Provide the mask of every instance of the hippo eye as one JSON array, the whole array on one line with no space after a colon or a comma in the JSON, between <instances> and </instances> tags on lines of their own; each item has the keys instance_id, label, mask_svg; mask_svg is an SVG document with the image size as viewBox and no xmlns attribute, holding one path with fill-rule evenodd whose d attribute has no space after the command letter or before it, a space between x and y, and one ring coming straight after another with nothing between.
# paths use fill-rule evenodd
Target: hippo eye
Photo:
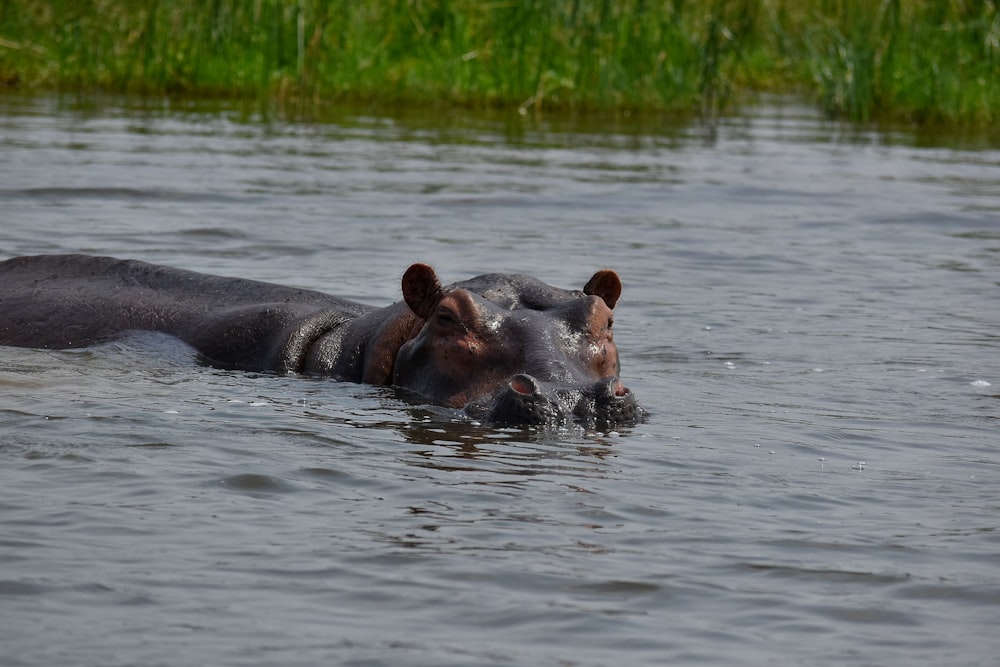
<instances>
[{"instance_id":1,"label":"hippo eye","mask_svg":"<svg viewBox=\"0 0 1000 667\"><path fill-rule=\"evenodd\" d=\"M462 328L462 325L456 314L451 309L444 307L440 307L436 314L436 318L440 324L449 327Z\"/></svg>"}]
</instances>

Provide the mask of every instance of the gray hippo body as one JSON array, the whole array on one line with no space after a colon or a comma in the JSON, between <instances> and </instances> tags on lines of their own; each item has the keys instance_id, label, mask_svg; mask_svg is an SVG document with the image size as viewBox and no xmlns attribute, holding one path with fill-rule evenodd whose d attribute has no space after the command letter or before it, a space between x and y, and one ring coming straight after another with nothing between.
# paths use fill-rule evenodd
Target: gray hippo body
<instances>
[{"instance_id":1,"label":"gray hippo body","mask_svg":"<svg viewBox=\"0 0 1000 667\"><path fill-rule=\"evenodd\" d=\"M431 267L414 263L402 277L403 301L380 309L317 292L255 281L202 274L138 261L80 255L45 255L14 258L0 263L0 345L55 349L83 347L112 340L134 330L169 333L193 347L205 364L228 369L321 375L345 381L398 386L439 405L465 409L473 417L504 424L547 424L579 419L602 428L637 422L643 411L619 379L619 356L611 334L612 310L621 292L621 281L612 270L597 271L582 291L562 290L523 275L487 274L443 288Z\"/></svg>"}]
</instances>

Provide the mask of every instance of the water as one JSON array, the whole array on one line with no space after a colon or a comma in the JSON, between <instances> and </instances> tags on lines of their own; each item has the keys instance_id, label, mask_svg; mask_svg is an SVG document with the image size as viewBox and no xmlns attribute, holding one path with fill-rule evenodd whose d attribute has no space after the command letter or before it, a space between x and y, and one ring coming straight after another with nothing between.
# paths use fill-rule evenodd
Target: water
<instances>
[{"instance_id":1,"label":"water","mask_svg":"<svg viewBox=\"0 0 1000 667\"><path fill-rule=\"evenodd\" d=\"M597 268L615 267L626 285L615 323L625 380L652 414L647 423L615 433L501 431L470 423L455 412L410 404L389 389L201 368L186 347L153 334L88 350L58 352L0 348L0 644L4 665L858 665L995 665L1000 647L999 419L1000 415L1000 152L990 144L848 128L794 105L765 106L714 124L619 120L579 124L467 114L385 116L348 109L320 122L261 117L221 103L208 107L116 99L93 102L7 95L0 98L0 254L6 256L73 251L108 254L312 288L380 305L398 299L398 278L413 261L431 262L446 282L488 271L527 272L561 287L580 287Z\"/></svg>"}]
</instances>

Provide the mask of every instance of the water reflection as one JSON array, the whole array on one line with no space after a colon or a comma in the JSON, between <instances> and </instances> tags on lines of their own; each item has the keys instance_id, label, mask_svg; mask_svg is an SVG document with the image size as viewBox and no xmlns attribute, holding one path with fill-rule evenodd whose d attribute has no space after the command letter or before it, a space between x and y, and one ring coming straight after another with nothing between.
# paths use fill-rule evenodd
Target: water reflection
<instances>
[{"instance_id":1,"label":"water reflection","mask_svg":"<svg viewBox=\"0 0 1000 667\"><path fill-rule=\"evenodd\" d=\"M396 418L389 420L380 420L354 410L352 414L330 414L314 410L307 410L304 416L319 423L368 429L395 434L402 443L422 446L418 449L408 449L405 461L409 464L448 472L486 470L514 476L553 473L581 472L585 467L572 467L571 463L592 460L602 461L612 456L613 449L627 431L608 434L587 431L577 426L561 427L493 427L471 420L459 411L431 406L399 405L399 394L390 388L377 391ZM385 412L379 409L374 415Z\"/></svg>"},{"instance_id":2,"label":"water reflection","mask_svg":"<svg viewBox=\"0 0 1000 667\"><path fill-rule=\"evenodd\" d=\"M923 125L881 123L868 126L823 119L819 113L790 97L767 97L765 104L707 119L693 114L613 112L525 116L512 111L481 109L394 107L359 104L319 103L290 108L261 101L212 100L177 97L156 98L89 94L65 94L58 97L6 92L3 96L4 107L10 112L43 116L69 112L82 122L100 123L116 117L128 119L130 132L162 134L164 123L180 118L205 125L235 123L246 127L244 138L258 138L260 129L278 136L291 127L325 127L395 135L396 140L426 144L475 145L500 140L514 147L613 147L641 152L654 146L675 150L689 144L693 139L710 148L720 140L720 129L748 138L761 139L761 118L766 114L783 140L807 143L827 142L939 149L983 150L1000 147L1000 130L994 127Z\"/></svg>"}]
</instances>

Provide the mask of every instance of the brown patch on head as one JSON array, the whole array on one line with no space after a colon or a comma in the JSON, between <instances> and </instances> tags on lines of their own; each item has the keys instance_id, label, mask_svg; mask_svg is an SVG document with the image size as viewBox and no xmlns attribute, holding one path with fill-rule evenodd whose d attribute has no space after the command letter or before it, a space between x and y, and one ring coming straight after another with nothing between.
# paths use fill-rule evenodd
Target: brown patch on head
<instances>
[{"instance_id":1,"label":"brown patch on head","mask_svg":"<svg viewBox=\"0 0 1000 667\"><path fill-rule=\"evenodd\" d=\"M426 318L442 335L456 335L476 337L481 334L479 330L483 325L481 311L472 293L460 288L450 288L442 291L433 310Z\"/></svg>"},{"instance_id":2,"label":"brown patch on head","mask_svg":"<svg viewBox=\"0 0 1000 667\"><path fill-rule=\"evenodd\" d=\"M603 299L608 308L614 308L622 292L622 283L617 273L609 269L604 269L595 273L588 282L583 289L585 294L598 296Z\"/></svg>"},{"instance_id":3,"label":"brown patch on head","mask_svg":"<svg viewBox=\"0 0 1000 667\"><path fill-rule=\"evenodd\" d=\"M468 290L453 287L443 289L423 321L418 334L400 346L393 372L393 383L434 399L437 403L452 407L459 407L499 386L509 377L513 363L509 357L512 352L506 341L498 337L497 326L487 315L480 304L481 298Z\"/></svg>"},{"instance_id":4,"label":"brown patch on head","mask_svg":"<svg viewBox=\"0 0 1000 667\"><path fill-rule=\"evenodd\" d=\"M392 383L393 369L398 351L406 342L417 336L424 322L407 308L402 307L401 304L395 304L389 308L390 314L374 332L364 352L362 375L362 382L375 385L386 385Z\"/></svg>"},{"instance_id":5,"label":"brown patch on head","mask_svg":"<svg viewBox=\"0 0 1000 667\"><path fill-rule=\"evenodd\" d=\"M613 338L614 315L606 300L597 295L592 295L590 307L587 316L587 332L589 336L589 343L585 348L584 359L593 372L600 378L611 376L616 376L619 372L619 362L617 348Z\"/></svg>"}]
</instances>

